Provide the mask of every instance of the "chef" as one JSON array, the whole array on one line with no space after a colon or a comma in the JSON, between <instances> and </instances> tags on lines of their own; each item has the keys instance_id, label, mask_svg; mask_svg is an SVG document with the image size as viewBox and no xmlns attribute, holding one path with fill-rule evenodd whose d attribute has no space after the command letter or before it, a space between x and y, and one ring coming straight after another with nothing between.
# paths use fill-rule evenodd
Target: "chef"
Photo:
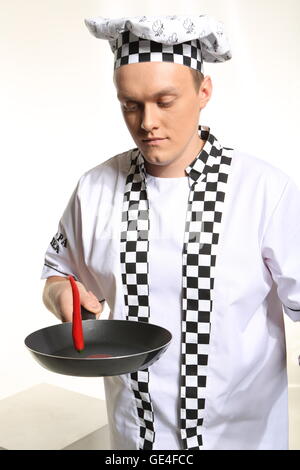
<instances>
[{"instance_id":1,"label":"chef","mask_svg":"<svg viewBox=\"0 0 300 470\"><path fill-rule=\"evenodd\" d=\"M79 286L83 305L100 317L104 302L109 305L111 319L150 322L169 329L173 336L170 346L158 361L143 371L104 378L111 444L112 449L168 449L229 450L288 449L288 400L284 312L294 321L300 321L300 189L287 174L262 159L223 145L207 125L199 124L199 116L212 94L211 78L203 75L203 62L225 62L232 57L222 23L209 16L196 16L158 16L126 17L115 19L99 17L84 20L88 29L97 38L107 40L114 55L114 82L125 122L136 146L109 158L83 174L75 188L47 250L42 275L46 281L43 297L46 307L63 321L72 321L71 289L66 276L73 274Z\"/></svg>"}]
</instances>

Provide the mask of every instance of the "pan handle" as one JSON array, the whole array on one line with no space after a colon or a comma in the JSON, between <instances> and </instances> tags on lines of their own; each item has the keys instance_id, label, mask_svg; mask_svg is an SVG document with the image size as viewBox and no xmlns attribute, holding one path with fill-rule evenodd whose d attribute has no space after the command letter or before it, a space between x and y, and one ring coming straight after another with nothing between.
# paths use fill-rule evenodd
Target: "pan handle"
<instances>
[{"instance_id":1,"label":"pan handle","mask_svg":"<svg viewBox=\"0 0 300 470\"><path fill-rule=\"evenodd\" d=\"M80 310L81 320L90 320L90 319L94 320L96 319L96 315L84 308L80 303L80 294L77 286L76 281L73 275L68 275L68 279L70 280L72 289L73 301L73 308L77 308L74 304L74 298L76 295L76 305L78 305L78 310L79 308L79 304L80 306ZM102 302L101 303L105 301L105 298L98 302ZM73 320L74 322L74 317Z\"/></svg>"},{"instance_id":2,"label":"pan handle","mask_svg":"<svg viewBox=\"0 0 300 470\"><path fill-rule=\"evenodd\" d=\"M81 305L81 316L82 320L96 319L96 315L92 313L86 309ZM105 301L105 299L102 300L98 302L101 303Z\"/></svg>"},{"instance_id":3,"label":"pan handle","mask_svg":"<svg viewBox=\"0 0 300 470\"><path fill-rule=\"evenodd\" d=\"M96 315L92 313L86 309L81 305L81 314L82 320L87 320L91 319L96 320Z\"/></svg>"}]
</instances>

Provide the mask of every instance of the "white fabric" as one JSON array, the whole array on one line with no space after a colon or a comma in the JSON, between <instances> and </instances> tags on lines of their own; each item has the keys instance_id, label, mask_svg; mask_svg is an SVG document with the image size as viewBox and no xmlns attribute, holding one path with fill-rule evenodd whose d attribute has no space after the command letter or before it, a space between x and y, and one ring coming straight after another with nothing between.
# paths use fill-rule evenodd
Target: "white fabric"
<instances>
[{"instance_id":1,"label":"white fabric","mask_svg":"<svg viewBox=\"0 0 300 470\"><path fill-rule=\"evenodd\" d=\"M154 419L156 438L152 449L180 449L179 410L180 357L181 349L181 312L182 264L182 252L187 205L190 190L188 177L176 178L158 178L147 175L147 185L150 206L149 213L150 220L149 243L149 285L151 321L170 330L173 336L171 344L162 358L151 366L149 388L150 394L153 399ZM162 409L161 403L165 401L168 405ZM174 434L174 429L179 428Z\"/></svg>"},{"instance_id":2,"label":"white fabric","mask_svg":"<svg viewBox=\"0 0 300 470\"><path fill-rule=\"evenodd\" d=\"M253 156L235 150L225 201L222 231L216 269L206 402L203 429L203 449L288 449L288 416L286 354L282 303L286 313L295 321L300 321L300 190L284 172ZM149 388L154 407L156 438L153 449L180 449L179 414L179 374L180 344L182 247L186 206L189 189L188 178L158 178L148 175L150 214L149 286L150 294L151 322L168 328L173 335L172 344L159 361L151 366ZM61 232L68 240L67 247L60 245L58 254L49 246L42 278L63 273L73 274L101 299L105 298L110 308L110 318L125 319L123 294L120 267L120 217L125 183L130 161L130 151L115 156L87 172L81 177L60 222L56 239ZM130 375L126 375L104 378L112 445L113 449L138 449L139 422L136 412L135 400L130 385ZM278 282L278 296L272 278Z\"/></svg>"},{"instance_id":3,"label":"white fabric","mask_svg":"<svg viewBox=\"0 0 300 470\"><path fill-rule=\"evenodd\" d=\"M125 31L129 31L136 36L144 39L158 42L167 45L172 45L181 43L195 39L199 39L201 45L203 60L207 62L222 62L232 57L230 49L229 41L224 28L224 24L213 17L208 15L163 15L158 16L138 16L115 18L98 17L88 18L84 20L87 27L91 34L97 38L108 40L113 53L115 49L115 43L120 34Z\"/></svg>"}]
</instances>

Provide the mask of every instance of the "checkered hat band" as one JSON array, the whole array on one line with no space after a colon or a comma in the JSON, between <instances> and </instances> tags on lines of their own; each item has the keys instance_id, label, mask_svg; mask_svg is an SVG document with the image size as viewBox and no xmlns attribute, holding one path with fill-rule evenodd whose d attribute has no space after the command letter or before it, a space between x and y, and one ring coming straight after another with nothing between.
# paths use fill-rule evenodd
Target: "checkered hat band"
<instances>
[{"instance_id":1,"label":"checkered hat band","mask_svg":"<svg viewBox=\"0 0 300 470\"><path fill-rule=\"evenodd\" d=\"M150 40L140 38L129 31L125 31L116 39L116 47L114 53L114 70L123 65L133 63L154 61L155 62L161 62L166 61L188 66L201 72L203 72L203 62L201 52L201 46L200 41L196 39L173 45L164 44Z\"/></svg>"},{"instance_id":2,"label":"checkered hat band","mask_svg":"<svg viewBox=\"0 0 300 470\"><path fill-rule=\"evenodd\" d=\"M205 149L187 170L191 184L187 210L182 258L182 313L181 372L180 401L180 429L183 449L199 449L203 446L202 429L205 407L210 336L211 326L212 297L221 221L230 164L232 159L211 134L208 135L202 127L199 138L206 139ZM150 226L144 161L138 150L133 150L131 167L126 180L123 204L120 257L126 314L128 320L149 322L150 318L148 275L149 230ZM131 385L135 397L140 426L139 441L139 449L152 449L155 438L154 416L151 398L149 391L149 371L147 369L131 374ZM208 158L213 158L214 165L208 167Z\"/></svg>"}]
</instances>

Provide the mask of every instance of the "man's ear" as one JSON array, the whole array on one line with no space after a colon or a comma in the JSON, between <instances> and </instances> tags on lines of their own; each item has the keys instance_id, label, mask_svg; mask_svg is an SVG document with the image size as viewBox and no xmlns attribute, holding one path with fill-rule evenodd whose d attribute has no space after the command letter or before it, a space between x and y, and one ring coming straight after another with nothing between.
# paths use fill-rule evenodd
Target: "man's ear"
<instances>
[{"instance_id":1,"label":"man's ear","mask_svg":"<svg viewBox=\"0 0 300 470\"><path fill-rule=\"evenodd\" d=\"M212 82L211 78L209 75L205 76L199 88L198 96L199 98L199 104L202 110L203 107L204 108L209 101L211 97L212 93Z\"/></svg>"}]
</instances>

